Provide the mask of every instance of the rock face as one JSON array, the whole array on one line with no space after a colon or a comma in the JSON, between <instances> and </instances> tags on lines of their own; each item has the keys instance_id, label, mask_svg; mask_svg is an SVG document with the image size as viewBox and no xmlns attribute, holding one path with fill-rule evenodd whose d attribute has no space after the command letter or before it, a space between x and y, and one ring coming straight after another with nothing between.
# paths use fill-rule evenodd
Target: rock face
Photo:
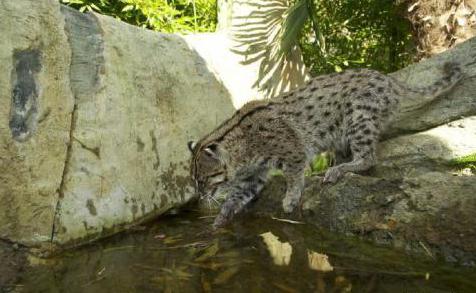
<instances>
[{"instance_id":1,"label":"rock face","mask_svg":"<svg viewBox=\"0 0 476 293\"><path fill-rule=\"evenodd\" d=\"M93 14L83 14L63 6L55 0L29 0L7 1L0 0L0 28L3 39L0 45L0 63L3 69L0 73L0 175L0 238L42 248L77 244L104 236L163 213L186 203L193 195L187 190L189 153L185 142L201 136L210 130L248 100L263 96L251 88L259 66L242 66L238 57L230 52L225 33L185 36L157 33L128 25L109 17Z\"/></svg>"},{"instance_id":2,"label":"rock face","mask_svg":"<svg viewBox=\"0 0 476 293\"><path fill-rule=\"evenodd\" d=\"M464 71L468 78L464 80L449 92L443 95L438 99L421 107L421 101L408 99L402 101L402 107L384 135L390 137L397 135L406 134L424 130L458 119L476 114L476 101L475 97L476 87L475 79L476 73L476 38L471 39L453 48L432 58L419 63L414 64L391 74L395 78L415 87L429 85L436 80L442 73L441 69L445 62L458 62L464 66Z\"/></svg>"},{"instance_id":3,"label":"rock face","mask_svg":"<svg viewBox=\"0 0 476 293\"><path fill-rule=\"evenodd\" d=\"M57 4L52 5L52 1L0 1L0 29L3 39L0 45L0 62L2 69L0 73L0 167L0 237L32 245L49 241L51 237L54 217L64 170L70 136L71 114L74 102L69 79L71 54L64 28L64 21Z\"/></svg>"},{"instance_id":4,"label":"rock face","mask_svg":"<svg viewBox=\"0 0 476 293\"><path fill-rule=\"evenodd\" d=\"M290 217L310 222L333 231L350 235L354 235L380 243L402 248L434 258L441 258L447 261L470 266L476 266L476 177L473 170L454 164L461 158L470 157L475 162L476 147L476 37L451 50L426 61L406 68L391 75L416 86L428 84L435 80L442 63L451 60L466 64L465 71L469 77L451 91L432 103L422 107L415 107L419 101L405 100L401 110L385 134L386 139L380 143L378 151L378 164L364 174L348 174L335 185L323 185L321 176L308 177L301 211ZM285 184L283 178L275 178L263 192L262 197L252 209L256 213L281 217L289 217L282 213L280 200L285 191Z\"/></svg>"},{"instance_id":5,"label":"rock face","mask_svg":"<svg viewBox=\"0 0 476 293\"><path fill-rule=\"evenodd\" d=\"M476 153L476 115L452 122L427 131L411 135L402 136L382 142L379 149L377 166L364 175L348 174L335 185L323 185L321 176L313 176L308 178L301 211L291 216L282 213L280 200L285 191L285 183L282 177L274 178L250 212L261 214L303 220L336 232L358 236L379 243L406 249L433 258L441 257L448 261L471 266L476 265L476 195L476 176L468 170L461 170L453 165L455 159Z\"/></svg>"}]
</instances>

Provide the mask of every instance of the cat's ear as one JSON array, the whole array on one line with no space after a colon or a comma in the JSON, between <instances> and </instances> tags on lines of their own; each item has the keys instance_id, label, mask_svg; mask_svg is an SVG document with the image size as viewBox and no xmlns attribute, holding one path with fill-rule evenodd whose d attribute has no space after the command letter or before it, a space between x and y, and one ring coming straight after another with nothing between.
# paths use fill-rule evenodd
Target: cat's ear
<instances>
[{"instance_id":1,"label":"cat's ear","mask_svg":"<svg viewBox=\"0 0 476 293\"><path fill-rule=\"evenodd\" d=\"M193 141L189 141L187 144L188 147L191 152L193 152L193 151L195 148L197 144L197 143Z\"/></svg>"},{"instance_id":2,"label":"cat's ear","mask_svg":"<svg viewBox=\"0 0 476 293\"><path fill-rule=\"evenodd\" d=\"M210 156L214 158L217 158L218 156L218 145L216 144L210 144L203 150Z\"/></svg>"}]
</instances>

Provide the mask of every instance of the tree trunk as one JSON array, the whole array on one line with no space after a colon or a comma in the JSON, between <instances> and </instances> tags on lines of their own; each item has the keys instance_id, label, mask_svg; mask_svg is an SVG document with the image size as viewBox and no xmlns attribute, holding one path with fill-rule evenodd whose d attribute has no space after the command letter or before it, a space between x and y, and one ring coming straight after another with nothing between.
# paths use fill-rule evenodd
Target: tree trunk
<instances>
[{"instance_id":1,"label":"tree trunk","mask_svg":"<svg viewBox=\"0 0 476 293\"><path fill-rule=\"evenodd\" d=\"M411 0L406 2L408 3L406 16L411 22L415 39L417 46L417 60L430 57L442 52L472 37L476 36L476 0L427 0L421 1Z\"/></svg>"}]
</instances>

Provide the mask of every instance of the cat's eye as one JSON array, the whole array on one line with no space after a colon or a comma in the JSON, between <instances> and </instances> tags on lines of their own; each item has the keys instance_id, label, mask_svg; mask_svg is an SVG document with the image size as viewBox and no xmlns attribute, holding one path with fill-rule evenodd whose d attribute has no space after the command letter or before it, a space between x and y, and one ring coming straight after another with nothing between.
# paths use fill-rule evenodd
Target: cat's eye
<instances>
[{"instance_id":1,"label":"cat's eye","mask_svg":"<svg viewBox=\"0 0 476 293\"><path fill-rule=\"evenodd\" d=\"M216 174L211 175L213 176L208 177L208 182L210 185L214 185L222 182L225 181L226 178L224 173L218 173Z\"/></svg>"}]
</instances>

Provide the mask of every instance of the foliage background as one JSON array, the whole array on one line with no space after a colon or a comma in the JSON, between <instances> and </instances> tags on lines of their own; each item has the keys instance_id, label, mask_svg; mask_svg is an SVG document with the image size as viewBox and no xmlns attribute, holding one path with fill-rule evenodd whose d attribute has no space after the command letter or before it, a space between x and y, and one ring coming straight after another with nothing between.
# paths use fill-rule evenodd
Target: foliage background
<instances>
[{"instance_id":1,"label":"foliage background","mask_svg":"<svg viewBox=\"0 0 476 293\"><path fill-rule=\"evenodd\" d=\"M154 30L172 33L172 32L185 33L215 31L217 20L216 0L110 0L60 0L61 3L66 4L81 11L93 11L114 17L130 24Z\"/></svg>"},{"instance_id":2,"label":"foliage background","mask_svg":"<svg viewBox=\"0 0 476 293\"><path fill-rule=\"evenodd\" d=\"M305 24L299 42L306 64L311 70L311 74L329 73L347 68L368 67L384 72L392 72L404 67L412 61L415 52L413 42L410 23L404 16L406 6L403 2L399 4L395 1L383 0L311 0L314 4L311 17L312 21Z\"/></svg>"},{"instance_id":3,"label":"foliage background","mask_svg":"<svg viewBox=\"0 0 476 293\"><path fill-rule=\"evenodd\" d=\"M292 27L293 23L299 22L302 16L296 14L293 21L285 24L296 30L291 37L290 44L299 45L303 54L304 60L312 75L340 71L346 68L367 67L386 72L395 71L409 64L415 54L410 25L403 15L405 8L404 1L378 0L291 0L289 4L291 8L301 3L310 8L306 19L297 29ZM112 16L131 24L146 28L164 32L172 32L185 33L215 31L217 22L217 0L59 0L63 3L83 11L93 11ZM265 3L274 3L270 0Z\"/></svg>"}]
</instances>

